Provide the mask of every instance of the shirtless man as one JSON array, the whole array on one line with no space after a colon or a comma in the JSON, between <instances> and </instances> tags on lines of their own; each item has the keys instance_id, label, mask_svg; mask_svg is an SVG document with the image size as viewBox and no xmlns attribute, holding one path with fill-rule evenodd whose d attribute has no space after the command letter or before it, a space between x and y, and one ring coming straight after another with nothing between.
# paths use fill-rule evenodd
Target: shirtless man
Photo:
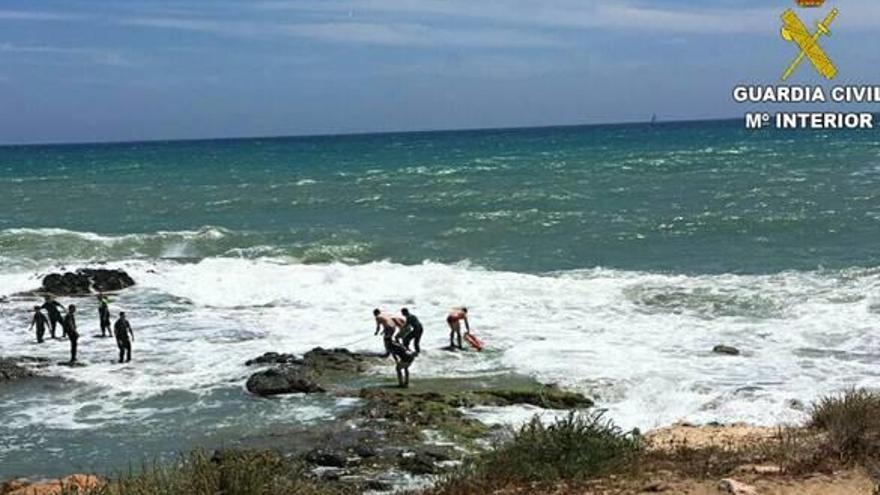
<instances>
[{"instance_id":1,"label":"shirtless man","mask_svg":"<svg viewBox=\"0 0 880 495\"><path fill-rule=\"evenodd\" d=\"M398 328L402 328L405 324L405 319L398 316L393 316L383 313L377 307L373 312L376 323L376 329L373 335L378 335L381 329L383 332L383 337L385 353L382 357L393 356L396 362L398 358L393 352L391 345L394 340L394 336Z\"/></svg>"},{"instance_id":2,"label":"shirtless man","mask_svg":"<svg viewBox=\"0 0 880 495\"><path fill-rule=\"evenodd\" d=\"M467 316L468 315L468 311L466 307L462 307L458 308L453 308L447 317L447 322L450 328L450 348L456 348L454 337L457 337L457 348L462 350L461 322L464 322L466 329L466 333L471 333Z\"/></svg>"}]
</instances>

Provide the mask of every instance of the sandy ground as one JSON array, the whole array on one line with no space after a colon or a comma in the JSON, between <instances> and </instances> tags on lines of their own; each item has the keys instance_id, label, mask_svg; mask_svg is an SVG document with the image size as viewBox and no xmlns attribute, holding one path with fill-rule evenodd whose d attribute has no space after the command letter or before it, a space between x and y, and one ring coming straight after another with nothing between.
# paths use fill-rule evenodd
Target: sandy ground
<instances>
[{"instance_id":1,"label":"sandy ground","mask_svg":"<svg viewBox=\"0 0 880 495\"><path fill-rule=\"evenodd\" d=\"M636 489L631 487L615 493L658 493L691 495L875 495L876 482L862 469L850 469L832 473L818 473L802 476L788 476L778 466L766 465L744 465L737 468L726 478L715 480L700 480L684 479L670 472L653 473L651 481ZM756 427L740 424L724 426L705 426L697 427L685 424L681 424L653 431L646 435L648 449L670 450L683 446L698 448L712 447L731 448L749 448L772 439L780 433L777 429Z\"/></svg>"}]
</instances>

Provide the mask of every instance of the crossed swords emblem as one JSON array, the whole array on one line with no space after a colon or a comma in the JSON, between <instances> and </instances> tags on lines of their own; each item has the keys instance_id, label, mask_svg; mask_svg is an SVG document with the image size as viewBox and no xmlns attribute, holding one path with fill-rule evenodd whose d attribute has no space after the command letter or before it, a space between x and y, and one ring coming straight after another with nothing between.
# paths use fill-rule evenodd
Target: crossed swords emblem
<instances>
[{"instance_id":1,"label":"crossed swords emblem","mask_svg":"<svg viewBox=\"0 0 880 495\"><path fill-rule=\"evenodd\" d=\"M833 8L822 21L817 23L817 28L815 32L811 33L797 15L790 9L785 11L782 15L783 26L781 30L781 35L784 40L795 43L800 50L798 55L783 74L782 81L786 81L801 63L805 57L810 61L818 73L827 79L832 79L837 75L837 70L818 42L819 38L823 35L830 37L831 33L829 28L838 14L838 9Z\"/></svg>"}]
</instances>

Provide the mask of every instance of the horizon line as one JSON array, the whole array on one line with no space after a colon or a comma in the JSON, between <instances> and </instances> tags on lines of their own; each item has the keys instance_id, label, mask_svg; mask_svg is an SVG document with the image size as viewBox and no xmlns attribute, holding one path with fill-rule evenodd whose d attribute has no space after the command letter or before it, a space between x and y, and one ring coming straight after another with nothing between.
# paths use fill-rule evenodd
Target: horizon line
<instances>
[{"instance_id":1,"label":"horizon line","mask_svg":"<svg viewBox=\"0 0 880 495\"><path fill-rule=\"evenodd\" d=\"M214 137L172 138L154 138L127 140L64 141L27 142L13 143L0 143L0 148L50 146L112 145L174 143L224 141L253 140L275 140L308 138L361 137L370 136L445 133L470 132L487 132L574 128L583 127L604 127L641 125L648 126L654 125L659 126L670 124L681 124L707 122L720 122L742 120L742 117L716 117L714 118L692 118L652 121L625 121L602 123L562 124L510 126L494 127L474 127L404 130L372 131L357 131L333 133L318 133L239 136Z\"/></svg>"}]
</instances>

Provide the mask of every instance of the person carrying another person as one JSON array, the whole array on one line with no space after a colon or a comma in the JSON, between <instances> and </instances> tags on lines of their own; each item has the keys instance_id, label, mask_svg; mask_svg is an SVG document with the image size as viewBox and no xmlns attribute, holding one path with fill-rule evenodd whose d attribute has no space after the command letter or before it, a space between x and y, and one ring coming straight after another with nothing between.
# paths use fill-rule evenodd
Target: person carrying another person
<instances>
[{"instance_id":1,"label":"person carrying another person","mask_svg":"<svg viewBox=\"0 0 880 495\"><path fill-rule=\"evenodd\" d=\"M409 311L408 308L402 308L401 313L405 319L402 334L402 343L407 350L410 350L410 343L414 341L415 354L420 354L420 342L423 332L423 328L418 318Z\"/></svg>"},{"instance_id":2,"label":"person carrying another person","mask_svg":"<svg viewBox=\"0 0 880 495\"><path fill-rule=\"evenodd\" d=\"M131 362L131 343L134 339L133 331L129 322L128 321L124 312L120 312L119 316L114 326L114 333L119 351L120 355L119 359L119 363L127 362Z\"/></svg>"},{"instance_id":3,"label":"person carrying another person","mask_svg":"<svg viewBox=\"0 0 880 495\"><path fill-rule=\"evenodd\" d=\"M70 339L71 357L70 363L72 364L77 362L77 347L79 335L75 318L76 306L72 304L68 306L68 310L63 322L63 328L66 335Z\"/></svg>"},{"instance_id":4,"label":"person carrying another person","mask_svg":"<svg viewBox=\"0 0 880 495\"><path fill-rule=\"evenodd\" d=\"M62 326L62 331L64 332L63 318L62 317L63 306L50 296L45 296L45 300L41 308L46 310L50 323L50 334L52 339L56 339L56 325L60 323Z\"/></svg>"},{"instance_id":5,"label":"person carrying another person","mask_svg":"<svg viewBox=\"0 0 880 495\"><path fill-rule=\"evenodd\" d=\"M41 306L34 306L34 315L31 323L28 329L29 332L31 328L36 327L36 335L38 343L44 343L44 338L45 330L49 323L45 315L41 311Z\"/></svg>"},{"instance_id":6,"label":"person carrying another person","mask_svg":"<svg viewBox=\"0 0 880 495\"><path fill-rule=\"evenodd\" d=\"M465 306L458 308L453 308L448 315L446 320L450 328L450 349L454 348L463 349L462 343L461 326L461 322L463 321L465 325L467 333L470 333L470 329L468 319L468 310ZM454 338L458 341L456 346Z\"/></svg>"},{"instance_id":7,"label":"person carrying another person","mask_svg":"<svg viewBox=\"0 0 880 495\"><path fill-rule=\"evenodd\" d=\"M392 316L381 312L378 308L373 310L373 314L376 322L376 329L373 335L378 335L381 329L383 332L383 337L385 352L381 357L386 358L391 355L396 361L397 357L392 352L390 344L394 342L394 337L397 330L405 324L405 319L396 316Z\"/></svg>"}]
</instances>

